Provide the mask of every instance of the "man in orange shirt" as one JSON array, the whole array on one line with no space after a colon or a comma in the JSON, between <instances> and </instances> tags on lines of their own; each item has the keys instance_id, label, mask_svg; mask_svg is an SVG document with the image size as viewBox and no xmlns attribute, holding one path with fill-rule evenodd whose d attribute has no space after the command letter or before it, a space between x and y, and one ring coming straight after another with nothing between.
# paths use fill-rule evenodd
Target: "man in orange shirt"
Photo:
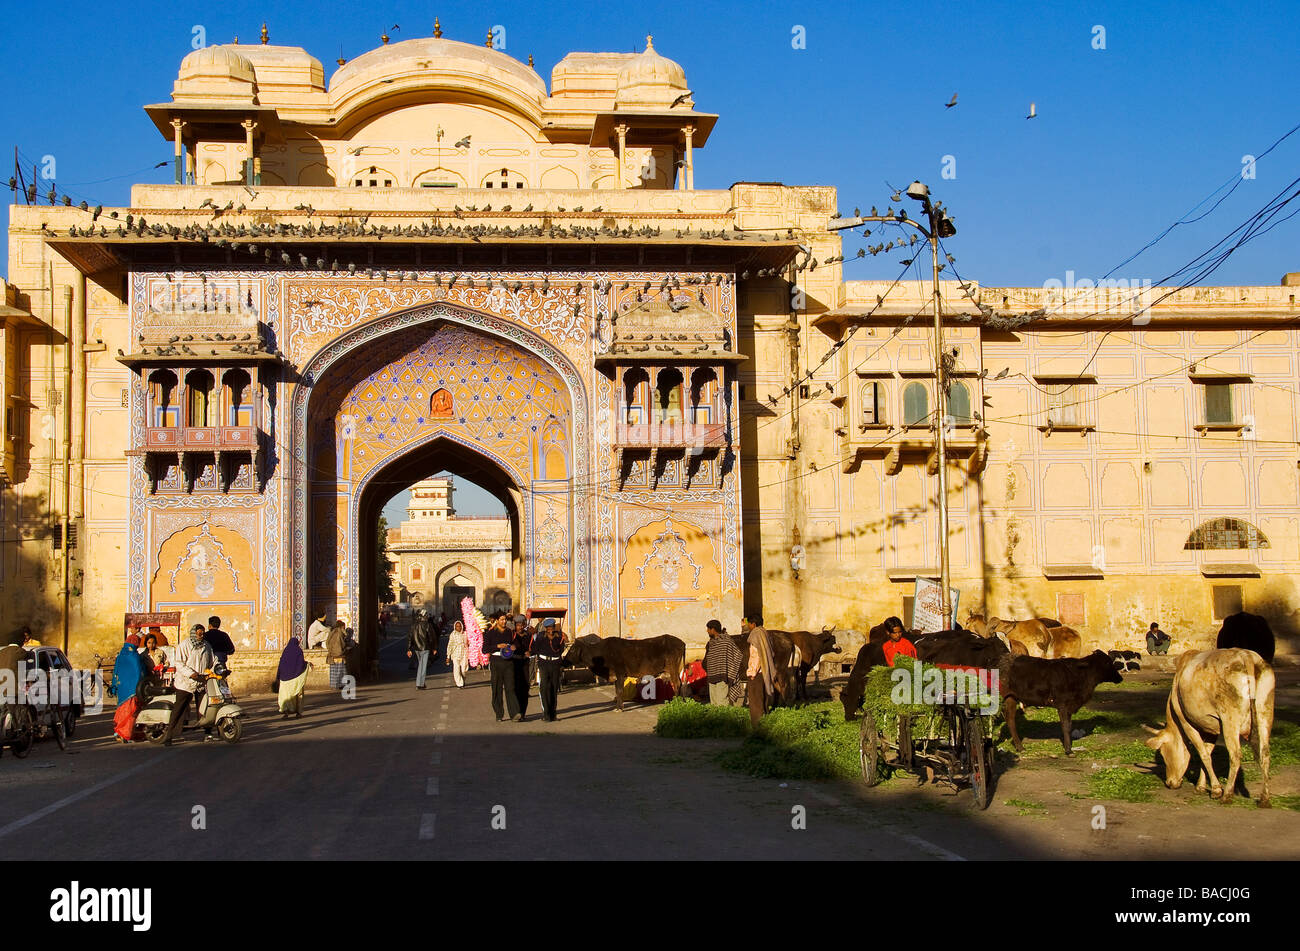
<instances>
[{"instance_id":1,"label":"man in orange shirt","mask_svg":"<svg viewBox=\"0 0 1300 951\"><path fill-rule=\"evenodd\" d=\"M913 643L904 636L905 631L900 619L891 616L885 621L886 632L889 638L881 645L886 665L892 667L896 656L900 655L913 658L917 657L916 649Z\"/></svg>"}]
</instances>

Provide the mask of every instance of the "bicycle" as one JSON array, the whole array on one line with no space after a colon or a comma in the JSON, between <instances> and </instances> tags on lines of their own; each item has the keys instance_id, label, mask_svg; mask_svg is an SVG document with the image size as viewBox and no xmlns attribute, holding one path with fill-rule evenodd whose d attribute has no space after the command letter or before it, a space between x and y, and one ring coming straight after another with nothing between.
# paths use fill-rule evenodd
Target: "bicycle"
<instances>
[{"instance_id":1,"label":"bicycle","mask_svg":"<svg viewBox=\"0 0 1300 951\"><path fill-rule=\"evenodd\" d=\"M67 726L69 709L67 705L51 705L46 706L45 710L32 712L33 708L29 707L29 713L32 718L37 740L44 740L49 734L53 735L60 750L66 751L69 737Z\"/></svg>"}]
</instances>

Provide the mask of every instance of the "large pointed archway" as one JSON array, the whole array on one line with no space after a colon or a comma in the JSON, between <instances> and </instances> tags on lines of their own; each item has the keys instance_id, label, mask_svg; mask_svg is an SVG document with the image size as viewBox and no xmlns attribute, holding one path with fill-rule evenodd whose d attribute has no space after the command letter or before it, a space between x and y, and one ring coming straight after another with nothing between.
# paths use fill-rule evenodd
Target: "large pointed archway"
<instances>
[{"instance_id":1,"label":"large pointed archway","mask_svg":"<svg viewBox=\"0 0 1300 951\"><path fill-rule=\"evenodd\" d=\"M295 483L293 514L294 627L301 630L310 608L322 607L353 624L364 637L373 623L373 573L361 564L374 540L362 538L385 494L382 488L412 474L407 483L439 467L461 472L507 500L515 519L522 601L569 607L575 620L585 615L590 604L587 532L589 423L581 377L566 358L537 335L495 317L441 303L366 323L336 341L306 364L293 410Z\"/></svg>"}]
</instances>

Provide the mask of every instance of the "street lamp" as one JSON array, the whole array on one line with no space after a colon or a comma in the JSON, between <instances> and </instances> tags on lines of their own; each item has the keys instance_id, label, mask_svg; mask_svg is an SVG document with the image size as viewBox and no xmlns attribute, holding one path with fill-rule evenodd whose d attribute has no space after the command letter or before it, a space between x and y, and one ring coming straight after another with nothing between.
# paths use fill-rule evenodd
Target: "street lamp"
<instances>
[{"instance_id":1,"label":"street lamp","mask_svg":"<svg viewBox=\"0 0 1300 951\"><path fill-rule=\"evenodd\" d=\"M906 190L907 196L922 203L929 227L912 220L901 210L893 216L872 215L836 220L828 228L834 231L851 229L869 221L890 222L910 226L924 236L932 249L932 274L934 317L934 347L936 398L935 443L938 468L938 502L941 599L944 629L951 629L953 620L950 587L949 534L945 422L947 402L947 394L944 377L943 349L938 240L956 235L955 224L945 211L931 202L928 186L915 180Z\"/></svg>"}]
</instances>

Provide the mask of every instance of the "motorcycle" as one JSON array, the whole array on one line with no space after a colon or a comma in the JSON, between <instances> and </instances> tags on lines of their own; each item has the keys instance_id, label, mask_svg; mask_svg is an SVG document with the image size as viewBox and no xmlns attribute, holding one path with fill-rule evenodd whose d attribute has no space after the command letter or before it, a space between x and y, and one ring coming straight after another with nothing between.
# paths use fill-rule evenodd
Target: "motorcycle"
<instances>
[{"instance_id":1,"label":"motorcycle","mask_svg":"<svg viewBox=\"0 0 1300 951\"><path fill-rule=\"evenodd\" d=\"M196 691L198 706L198 726L205 729L214 729L220 739L233 744L242 737L242 709L236 702L227 682L229 672L224 664L217 664L215 668L204 671L204 681ZM140 712L136 720L136 726L142 728L149 742L162 743L165 737L174 705L177 701L177 692L173 687L155 695Z\"/></svg>"}]
</instances>

